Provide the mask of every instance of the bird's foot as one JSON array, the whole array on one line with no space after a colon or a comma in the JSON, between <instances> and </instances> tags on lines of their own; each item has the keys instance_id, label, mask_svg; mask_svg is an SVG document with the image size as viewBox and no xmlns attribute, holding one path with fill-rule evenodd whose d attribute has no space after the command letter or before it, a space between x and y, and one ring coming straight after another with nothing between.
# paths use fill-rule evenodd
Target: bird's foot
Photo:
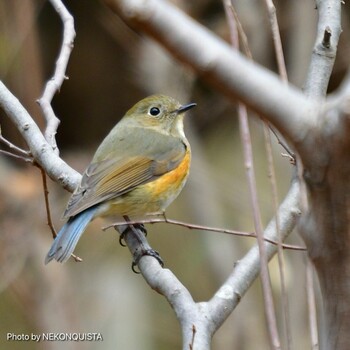
<instances>
[{"instance_id":1,"label":"bird's foot","mask_svg":"<svg viewBox=\"0 0 350 350\"><path fill-rule=\"evenodd\" d=\"M132 270L133 272L138 274L141 272L137 270L136 269L136 265L137 267L140 261L143 256L150 256L156 259L158 259L157 260L162 268L164 267L164 263L159 253L155 250L151 248L146 249L142 246L141 245L141 249L138 249L134 252L133 257L132 266L131 264Z\"/></svg>"}]
</instances>

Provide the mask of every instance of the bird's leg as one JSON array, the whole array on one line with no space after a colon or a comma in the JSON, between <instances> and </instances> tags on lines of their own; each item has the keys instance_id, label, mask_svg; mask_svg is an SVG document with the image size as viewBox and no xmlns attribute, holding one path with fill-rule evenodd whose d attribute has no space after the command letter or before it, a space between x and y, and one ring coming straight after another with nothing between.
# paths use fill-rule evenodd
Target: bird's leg
<instances>
[{"instance_id":1,"label":"bird's leg","mask_svg":"<svg viewBox=\"0 0 350 350\"><path fill-rule=\"evenodd\" d=\"M140 224L125 224L126 227L122 229L119 228L121 237L120 240L121 244L125 246L122 242L122 240L126 241L129 239L133 239L137 241L137 245L136 249L132 252L133 254L132 270L136 273L140 273L135 270L135 266L137 266L141 258L145 255L151 256L157 259L162 268L164 265L163 261L160 256L158 252L151 248L147 241L145 237L147 233L146 229L145 229L144 225ZM127 223L130 220L128 216L123 216ZM132 232L132 237L127 237L127 234Z\"/></svg>"},{"instance_id":2,"label":"bird's leg","mask_svg":"<svg viewBox=\"0 0 350 350\"><path fill-rule=\"evenodd\" d=\"M130 227L130 229L137 229L143 232L144 235L147 236L147 231L144 226L143 224L138 224L130 225L118 223L119 224L115 224L114 228L118 231L120 235L119 238L119 244L124 247L126 247L126 244L123 242L125 241L124 239L127 232L127 228ZM126 215L123 216L123 217L126 222L130 222L130 218Z\"/></svg>"}]
</instances>

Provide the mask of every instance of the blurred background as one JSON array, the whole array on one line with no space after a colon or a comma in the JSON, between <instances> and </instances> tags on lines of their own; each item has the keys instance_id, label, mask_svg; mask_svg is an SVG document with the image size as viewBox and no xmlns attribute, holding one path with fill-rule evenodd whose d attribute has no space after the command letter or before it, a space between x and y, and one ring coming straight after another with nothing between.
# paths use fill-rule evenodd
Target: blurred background
<instances>
[{"instance_id":1,"label":"blurred background","mask_svg":"<svg viewBox=\"0 0 350 350\"><path fill-rule=\"evenodd\" d=\"M85 169L98 145L111 128L135 102L148 95L158 93L171 95L183 103L195 102L199 105L187 116L185 128L194 153L189 181L179 198L167 211L167 217L199 224L248 231L254 230L238 126L235 102L227 100L206 84L188 68L175 61L158 44L127 26L99 1L81 1L65 0L65 4L74 17L77 35L67 72L69 78L53 101L54 110L61 121L56 137L62 158L80 172ZM56 332L100 332L104 342L64 342L65 349L181 349L180 328L173 312L165 299L150 289L141 276L131 272L131 257L129 251L118 244L118 235L112 230L100 231L105 222L97 220L92 223L79 243L76 252L84 261L44 265L44 258L53 240L47 224L41 175L37 168L0 154L0 347L8 349L61 349L61 342L6 342L7 333L22 334ZM62 38L62 24L49 2L38 0L1 0L0 5L0 78L19 99L43 130L45 123L36 101L41 95L45 83L52 74ZM228 276L236 262L242 258L255 240L192 230L160 224L148 227L148 238L153 248L160 252L166 267L170 268L189 290L196 301L208 300ZM302 89L314 41L317 15L313 1L275 1L280 26L289 80ZM258 279L214 338L213 349L269 349L260 283ZM305 253L285 250L285 271L289 302L293 350L310 348L305 279ZM244 28L255 60L269 69L276 71L274 52L268 18L263 1L241 0L234 3ZM250 117L260 205L265 226L274 212L262 123L256 115ZM188 1L176 0L176 5L227 41L229 34L222 3L214 0ZM345 12L341 39L330 91L338 86L347 68L349 53L348 34L349 20ZM282 149L273 138L273 149L280 201L287 192L293 170L288 159L281 156ZM48 179L53 220L57 230L64 223L60 219L70 194ZM281 291L277 261L270 263L272 281L282 340L286 342L281 319ZM3 136L22 148L27 146L1 110L0 121ZM303 244L294 232L288 242Z\"/></svg>"}]
</instances>

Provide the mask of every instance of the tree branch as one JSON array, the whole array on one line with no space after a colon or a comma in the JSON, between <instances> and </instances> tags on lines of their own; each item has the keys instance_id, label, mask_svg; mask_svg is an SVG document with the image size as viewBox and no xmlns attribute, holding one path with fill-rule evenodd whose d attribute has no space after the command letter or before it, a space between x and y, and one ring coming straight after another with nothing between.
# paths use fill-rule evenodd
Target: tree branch
<instances>
[{"instance_id":1,"label":"tree branch","mask_svg":"<svg viewBox=\"0 0 350 350\"><path fill-rule=\"evenodd\" d=\"M240 97L253 108L260 111L263 115L271 115L271 119L295 142L302 139L316 119L308 113L317 111L315 105L305 99L296 89L286 86L272 74L254 64L248 62L237 53L204 29L186 19L184 30L178 44L175 39L168 44L169 48L175 52L179 48L179 56L188 58L188 62L195 66L195 62L190 62L190 57L199 57L197 69L202 69L205 77L216 84L220 84L228 96ZM224 285L208 303L195 303L188 291L169 270L161 268L156 260L148 256L141 257L138 265L142 274L151 287L165 296L174 309L181 324L183 335L183 349L209 349L211 337L232 311L259 273L260 266L258 248L254 247L238 264ZM48 174L52 179L72 191L80 181L81 176L58 157L33 120L17 99L9 91L0 81L0 105L25 139L34 159ZM294 183L279 212L279 225L282 236L286 237L292 230L299 214L297 206L298 196L298 185ZM169 19L170 29L178 30L169 16L184 16L178 11L174 11L167 3L150 1L147 6L156 4L163 8L157 15L163 25ZM148 243L140 239L145 239L140 232L142 238L133 239L133 235L127 235L126 241L133 255L143 244L146 248ZM276 223L272 221L264 232L269 239L277 240ZM277 248L265 242L268 258L272 257ZM181 40L188 44L194 45L193 50L187 54L181 47ZM186 41L188 37L187 24L193 29L193 41ZM157 28L156 21L151 31L160 35L164 29ZM138 14L141 17L150 15L146 8ZM252 88L257 90L254 99L250 97ZM151 13L156 9L151 7ZM134 3L138 1L133 0L129 3ZM269 97L265 97L268 91ZM242 88L238 87L243 83Z\"/></svg>"},{"instance_id":2,"label":"tree branch","mask_svg":"<svg viewBox=\"0 0 350 350\"><path fill-rule=\"evenodd\" d=\"M209 350L211 341L211 332L207 330L208 324L207 319L210 319L210 315L203 310L199 305L194 302L190 293L186 288L169 269L162 268L157 259L148 255L144 255L139 259L138 266L142 275L150 287L165 297L173 308L181 326L183 338L183 350L189 350L191 344L194 349ZM124 239L130 251L134 257L143 252L152 250L143 232L136 228L136 226L131 225L126 227L126 230L118 229L123 233ZM195 326L196 332L194 337L193 330L193 326Z\"/></svg>"},{"instance_id":3,"label":"tree branch","mask_svg":"<svg viewBox=\"0 0 350 350\"><path fill-rule=\"evenodd\" d=\"M258 245L255 245L236 265L233 271L226 281L215 294L208 304L209 309L213 311L212 318L215 325L215 330L217 330L235 308L260 272L260 258ZM276 229L276 218L272 219L264 231L264 237L275 240L280 234L283 241L287 237L294 228L301 213L299 209L299 185L298 181L294 180L284 200L280 206L278 211L279 225L280 232L278 233ZM270 260L277 251L277 247L265 242L267 258Z\"/></svg>"},{"instance_id":4,"label":"tree branch","mask_svg":"<svg viewBox=\"0 0 350 350\"><path fill-rule=\"evenodd\" d=\"M258 275L260 271L260 257L258 245L255 245L238 263L231 274L222 286L208 302L195 303L187 289L170 270L161 268L157 259L146 255L141 257L138 263L140 271L148 284L156 291L166 297L174 310L181 325L183 337L183 349L189 349L189 344L193 343L193 349L210 349L210 342L213 335L232 312ZM278 210L279 226L280 232L276 231L276 219L271 220L264 232L264 237L273 240L277 240L280 233L283 241L293 229L301 213L298 208L299 196L299 183L294 180L287 195ZM128 232L125 236L125 240L129 249L134 256L143 251L152 250L143 233L133 227L132 230L129 226ZM277 246L265 243L267 257L269 261L277 251ZM193 340L193 326L195 326L196 332Z\"/></svg>"},{"instance_id":5,"label":"tree branch","mask_svg":"<svg viewBox=\"0 0 350 350\"><path fill-rule=\"evenodd\" d=\"M283 81L288 82L288 79L284 56L280 34L279 26L276 13L276 9L272 0L265 0L266 7L269 15L270 24L272 32L273 39L275 51L275 54L277 62L279 74Z\"/></svg>"},{"instance_id":6,"label":"tree branch","mask_svg":"<svg viewBox=\"0 0 350 350\"><path fill-rule=\"evenodd\" d=\"M309 256L317 272L323 299L323 311L324 315L321 333L321 347L325 349L349 349L350 337L348 331L350 324L350 295L349 212L349 180L350 172L349 161L350 149L349 134L350 128L348 108L349 104L349 82L345 80L343 86L328 100L320 119L318 137L315 141L315 156L313 161L305 165L304 175L307 190L309 209L301 221L299 230L308 248ZM326 94L330 76L333 68L341 27L341 1L320 0L316 2L319 14L317 36L305 86L305 93L309 96L316 98L323 98ZM312 300L309 305L310 313L310 322L313 347L318 346L316 337L315 324L315 309Z\"/></svg>"},{"instance_id":7,"label":"tree branch","mask_svg":"<svg viewBox=\"0 0 350 350\"><path fill-rule=\"evenodd\" d=\"M53 151L52 147L48 144L39 128L32 118L16 97L6 88L2 81L0 81L0 106L19 131L26 142L35 161L43 168L44 168L50 178L59 183L65 188L72 192L76 187L80 181L81 175L69 166Z\"/></svg>"},{"instance_id":8,"label":"tree branch","mask_svg":"<svg viewBox=\"0 0 350 350\"><path fill-rule=\"evenodd\" d=\"M316 125L319 111L319 104L305 98L302 93L292 86L284 83L273 73L254 63L250 62L226 43L171 4L165 1L150 0L146 2L139 0L103 0L108 6L130 24L138 28L156 40L174 56L194 69L198 75L220 90L231 99L238 99L275 125L279 130L295 147L301 154L305 153L302 149L304 145L303 141L312 128Z\"/></svg>"},{"instance_id":9,"label":"tree branch","mask_svg":"<svg viewBox=\"0 0 350 350\"><path fill-rule=\"evenodd\" d=\"M338 43L341 30L341 1L327 0L318 0L316 1L318 12L318 20L317 35L304 87L305 94L310 97L322 98L326 95L330 77L332 72L336 56Z\"/></svg>"},{"instance_id":10,"label":"tree branch","mask_svg":"<svg viewBox=\"0 0 350 350\"><path fill-rule=\"evenodd\" d=\"M257 238L256 233L252 232L246 232L228 229L195 224L177 220L166 218L160 218L155 218L146 219L138 220L132 220L128 221L128 225L147 224L151 224L164 223L183 227L187 228L191 230L202 230L204 231L221 233L243 237ZM281 243L281 248L285 249L306 251L305 247L297 245L285 244ZM116 228L120 226L125 226L125 222L116 222L103 227L102 226L102 230L106 230L113 227ZM273 244L277 246L281 242L276 241L263 237L266 242Z\"/></svg>"},{"instance_id":11,"label":"tree branch","mask_svg":"<svg viewBox=\"0 0 350 350\"><path fill-rule=\"evenodd\" d=\"M257 193L255 174L254 168L252 146L250 132L248 122L248 118L246 106L239 102L238 108L239 122L241 138L242 141L246 173L246 177L247 177L254 222L254 226L257 234L257 239L259 251L260 263L260 274L265 306L265 313L268 325L270 340L270 346L274 349L280 349L281 347L277 326L277 322L273 300L271 283L265 244L263 236L263 231Z\"/></svg>"},{"instance_id":12,"label":"tree branch","mask_svg":"<svg viewBox=\"0 0 350 350\"><path fill-rule=\"evenodd\" d=\"M74 19L60 0L49 0L59 15L63 23L63 40L60 53L56 62L56 68L53 76L46 84L42 97L37 101L41 108L47 124L45 132L45 138L52 148L58 155L58 150L55 138L56 132L60 121L56 116L51 105L52 100L56 92L59 92L64 80L68 79L66 75L66 71L71 52L72 52L74 40L76 34L74 28Z\"/></svg>"}]
</instances>

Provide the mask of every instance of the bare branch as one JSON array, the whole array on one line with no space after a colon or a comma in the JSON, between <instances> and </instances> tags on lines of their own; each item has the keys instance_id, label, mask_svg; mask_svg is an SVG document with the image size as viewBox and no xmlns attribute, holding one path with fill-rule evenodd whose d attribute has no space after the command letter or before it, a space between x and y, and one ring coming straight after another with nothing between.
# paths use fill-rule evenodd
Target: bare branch
<instances>
[{"instance_id":1,"label":"bare branch","mask_svg":"<svg viewBox=\"0 0 350 350\"><path fill-rule=\"evenodd\" d=\"M29 152L26 151L13 144L13 143L8 140L2 135L1 126L0 127L0 142L2 143L10 149L15 152L25 157L29 157Z\"/></svg>"},{"instance_id":2,"label":"bare branch","mask_svg":"<svg viewBox=\"0 0 350 350\"><path fill-rule=\"evenodd\" d=\"M333 68L335 60L339 38L341 31L340 21L341 9L341 1L325 0L316 0L319 18L318 21L317 35L304 88L305 94L311 97L324 97L326 94L329 81Z\"/></svg>"},{"instance_id":3,"label":"bare branch","mask_svg":"<svg viewBox=\"0 0 350 350\"><path fill-rule=\"evenodd\" d=\"M274 45L277 62L279 74L284 82L288 83L288 79L287 72L284 57L282 45L279 28L278 22L276 14L276 9L274 5L272 0L265 0L265 2L268 12L271 26Z\"/></svg>"},{"instance_id":4,"label":"bare branch","mask_svg":"<svg viewBox=\"0 0 350 350\"><path fill-rule=\"evenodd\" d=\"M189 346L189 348L190 350L194 350L193 346L196 333L196 328L194 324L192 327L192 331L193 335L191 343Z\"/></svg>"},{"instance_id":5,"label":"bare branch","mask_svg":"<svg viewBox=\"0 0 350 350\"><path fill-rule=\"evenodd\" d=\"M137 27L155 39L174 56L190 66L202 77L232 99L238 98L248 106L270 121L299 150L305 143L300 142L306 137L310 130L316 123L318 117L319 105L305 98L302 93L290 85L285 84L274 74L254 63L250 62L227 44L172 5L166 1L158 1L152 0L145 2L141 0L103 0L108 5L129 23Z\"/></svg>"},{"instance_id":6,"label":"bare branch","mask_svg":"<svg viewBox=\"0 0 350 350\"><path fill-rule=\"evenodd\" d=\"M233 271L226 281L215 294L208 304L209 309L212 310L212 318L216 331L238 304L253 282L260 272L260 260L259 249L256 244L236 265ZM299 182L293 181L288 193L279 208L278 214L280 221L280 230L282 241L288 236L295 226L297 221L301 214L299 207ZM264 232L264 237L275 240L279 238L276 229L276 221L275 217L268 225ZM265 242L266 252L269 260L277 252L277 247Z\"/></svg>"},{"instance_id":7,"label":"bare branch","mask_svg":"<svg viewBox=\"0 0 350 350\"><path fill-rule=\"evenodd\" d=\"M287 349L292 349L292 342L290 325L290 321L289 304L287 291L285 281L285 263L283 251L283 246L282 239L280 231L280 227L278 209L278 196L277 185L274 162L273 157L271 139L270 129L266 123L264 123L264 133L266 150L268 162L269 179L270 179L274 210L276 219L276 229L278 236L278 247L277 254L278 258L280 279L281 287L281 293L283 316L283 324L287 340Z\"/></svg>"},{"instance_id":8,"label":"bare branch","mask_svg":"<svg viewBox=\"0 0 350 350\"><path fill-rule=\"evenodd\" d=\"M42 97L37 101L41 108L47 124L45 132L45 138L55 152L58 154L58 150L55 138L56 132L60 121L56 116L51 105L52 100L56 92L59 92L64 80L68 79L66 75L66 71L68 63L73 47L74 39L76 34L74 27L74 20L73 18L64 5L61 0L49 0L61 18L63 25L63 37L62 46L56 64L56 68L53 76L46 84Z\"/></svg>"},{"instance_id":9,"label":"bare branch","mask_svg":"<svg viewBox=\"0 0 350 350\"><path fill-rule=\"evenodd\" d=\"M0 128L0 142L10 149L12 151L5 151L7 150L0 149L0 153L18 159L22 160L26 162L33 163L33 160L31 156L30 157L30 152L24 150L18 147L4 137L2 134L1 125Z\"/></svg>"},{"instance_id":10,"label":"bare branch","mask_svg":"<svg viewBox=\"0 0 350 350\"><path fill-rule=\"evenodd\" d=\"M274 128L266 121L264 122L267 123L267 124L270 130L274 135L276 138L278 143L287 153L287 155L286 155L282 153L281 155L284 156L286 156L291 159L290 160L291 164L295 165L296 163L296 157L295 153L291 151L289 147L285 142Z\"/></svg>"},{"instance_id":11,"label":"bare branch","mask_svg":"<svg viewBox=\"0 0 350 350\"><path fill-rule=\"evenodd\" d=\"M244 54L248 57L249 60L253 60L253 56L249 47L248 40L234 7L232 4L225 5L226 15L229 19L233 15L243 50ZM281 43L277 44L280 39L279 32L278 34L274 34L274 40L276 53L279 66L282 66L278 69L282 72L283 81L287 82L287 75L285 71L286 70L284 60ZM291 151L286 143L278 133L267 120L264 120L264 123L268 125L268 126L275 136L278 142L294 160L295 164L295 154ZM230 28L231 38L232 43L239 39L234 38L233 31L236 30L231 23L233 19L228 22ZM278 29L278 25L277 18L272 19L273 33ZM270 17L276 17L275 11L274 9L274 14L270 14ZM230 9L230 11L227 10Z\"/></svg>"},{"instance_id":12,"label":"bare branch","mask_svg":"<svg viewBox=\"0 0 350 350\"><path fill-rule=\"evenodd\" d=\"M46 212L47 216L47 223L51 231L53 237L54 239L57 235L51 216L51 212L50 208L49 199L48 197L49 193L47 184L47 180L45 170L40 167L41 174L42 176L43 188L45 203Z\"/></svg>"},{"instance_id":13,"label":"bare branch","mask_svg":"<svg viewBox=\"0 0 350 350\"><path fill-rule=\"evenodd\" d=\"M159 261L152 256L144 255L138 260L138 267L146 281L154 290L166 297L174 310L181 325L183 337L183 349L189 349L189 344L196 348L205 350L209 349L212 336L235 308L242 297L259 274L260 268L260 260L259 249L256 244L235 267L230 276L209 302L195 303L186 287L181 283L171 271L160 266ZM285 239L295 226L300 214L298 207L299 197L299 184L294 180L285 199L279 208L278 214L280 221L280 227L281 239ZM127 223L131 226L124 225L125 229L117 229L123 233L126 244L134 257L143 252L152 250L143 232L135 227L131 228L132 222ZM276 230L276 219L272 219L264 233L264 238L276 241L279 235ZM277 247L265 242L266 253L269 260L276 253ZM196 330L194 338L193 326Z\"/></svg>"},{"instance_id":14,"label":"bare branch","mask_svg":"<svg viewBox=\"0 0 350 350\"><path fill-rule=\"evenodd\" d=\"M313 273L313 267L309 259L306 257L306 286L307 300L309 320L310 333L312 350L319 350L318 338L317 321L316 306L314 286Z\"/></svg>"},{"instance_id":15,"label":"bare branch","mask_svg":"<svg viewBox=\"0 0 350 350\"><path fill-rule=\"evenodd\" d=\"M277 349L281 349L281 343L279 337L275 312L272 294L272 290L262 231L260 212L258 202L251 140L246 107L239 102L238 110L240 130L244 153L244 157L246 165L246 173L250 191L255 227L257 233L259 252L261 259L261 269L260 273L262 282L265 306L265 313L268 323L268 327L270 338L270 343L273 348ZM287 316L287 308L285 287L284 280L284 265L282 243L280 235L276 181L274 174L274 170L270 138L268 129L270 125L265 121L264 126L265 141L268 158L269 177L271 181L276 217L276 229L279 238L278 243L278 258L280 269L279 268L281 279L284 316L284 325L287 332L288 341L290 339ZM276 14L272 1L265 1L269 10L271 24L273 32L275 48L280 71L283 76L283 81L287 83L287 77L279 34L278 24ZM235 36L237 32L234 28L236 25L240 34L244 39L244 49L249 59L253 58L243 29L233 6L231 6L232 14L229 10L227 1L225 3L226 14L231 34L231 40L234 47L239 48L239 40Z\"/></svg>"},{"instance_id":16,"label":"bare branch","mask_svg":"<svg viewBox=\"0 0 350 350\"><path fill-rule=\"evenodd\" d=\"M285 265L280 228L278 210L278 194L276 180L275 170L272 151L271 139L269 130L271 130L277 139L279 144L283 146L288 154L294 158L294 165L296 158L292 154L285 142L281 140L280 136L268 122L264 122L264 131L266 150L268 161L269 176L273 198L273 202L276 219L276 229L279 238L278 243L278 250L277 254L278 258L281 289L281 295L283 315L283 326L287 340L287 349L292 349L292 340L290 324L290 318L288 294L287 293L285 281ZM278 22L276 13L276 9L272 0L265 0L265 2L269 15L273 39L279 74L284 82L288 84L288 77L284 57Z\"/></svg>"},{"instance_id":17,"label":"bare branch","mask_svg":"<svg viewBox=\"0 0 350 350\"><path fill-rule=\"evenodd\" d=\"M306 165L303 174L305 190L302 191L303 198L307 196L308 210L300 225L300 232L308 248L310 258L317 272L323 300L322 348L329 349L348 349L350 341L348 330L350 325L350 296L349 279L350 273L349 264L350 256L348 247L349 243L349 178L350 174L349 161L350 150L348 113L342 113L342 103L348 104L349 99L349 86L346 81L334 98L328 99L324 113L320 119L320 126L321 132L316 144L317 150L315 160ZM334 63L341 27L341 1L320 0L316 2L319 16L318 23L317 36L305 86L306 95L316 98L322 98L326 95L329 79ZM317 348L314 307L312 299L308 297L313 347ZM345 96L345 100L340 99Z\"/></svg>"},{"instance_id":18,"label":"bare branch","mask_svg":"<svg viewBox=\"0 0 350 350\"><path fill-rule=\"evenodd\" d=\"M143 255L139 260L138 265L140 271L142 275L151 288L166 297L166 298L174 310L182 328L183 340L183 349L188 350L191 343L194 349L209 350L211 341L211 333L208 329L208 320L210 316L201 305L194 302L190 293L185 287L169 269L162 268L158 260L151 256L147 255ZM138 255L143 252L152 250L142 231L134 227L130 224L123 232L125 242L133 256ZM195 327L195 337L193 327Z\"/></svg>"},{"instance_id":19,"label":"bare branch","mask_svg":"<svg viewBox=\"0 0 350 350\"><path fill-rule=\"evenodd\" d=\"M172 219L166 218L154 218L139 220L132 221L128 221L128 225L147 224L151 224L164 223L178 226L185 227L192 230L202 230L204 231L221 233L238 236L256 238L257 236L255 233L251 232L252 233L240 231L214 227L189 223ZM286 244L282 244L282 248L292 250L300 250L304 251L307 249L301 246ZM125 226L125 222L116 222L109 225L102 227L102 230L106 230L110 228L115 227ZM276 241L264 237L264 240L269 243L276 245L280 244Z\"/></svg>"},{"instance_id":20,"label":"bare branch","mask_svg":"<svg viewBox=\"0 0 350 350\"><path fill-rule=\"evenodd\" d=\"M257 238L261 263L260 270L265 306L265 312L269 331L271 348L280 349L281 347L278 331L274 305L273 301L271 284L266 250L263 238L263 232L260 211L258 204L258 200L255 175L253 160L251 138L249 129L247 111L245 106L239 103L238 110L240 131L244 154L245 166L249 189L254 221L254 226L257 233Z\"/></svg>"},{"instance_id":21,"label":"bare branch","mask_svg":"<svg viewBox=\"0 0 350 350\"><path fill-rule=\"evenodd\" d=\"M71 191L73 191L79 182L81 177L81 175L65 163L52 149L45 139L37 125L26 110L15 96L8 90L4 84L0 80L0 106L19 131L26 142L35 161L46 171L50 178L59 183L65 188Z\"/></svg>"},{"instance_id":22,"label":"bare branch","mask_svg":"<svg viewBox=\"0 0 350 350\"><path fill-rule=\"evenodd\" d=\"M7 156L21 160L25 162L32 163L33 163L33 159L32 158L20 155L18 155L14 153L4 150L0 149L0 153L1 153Z\"/></svg>"}]
</instances>

